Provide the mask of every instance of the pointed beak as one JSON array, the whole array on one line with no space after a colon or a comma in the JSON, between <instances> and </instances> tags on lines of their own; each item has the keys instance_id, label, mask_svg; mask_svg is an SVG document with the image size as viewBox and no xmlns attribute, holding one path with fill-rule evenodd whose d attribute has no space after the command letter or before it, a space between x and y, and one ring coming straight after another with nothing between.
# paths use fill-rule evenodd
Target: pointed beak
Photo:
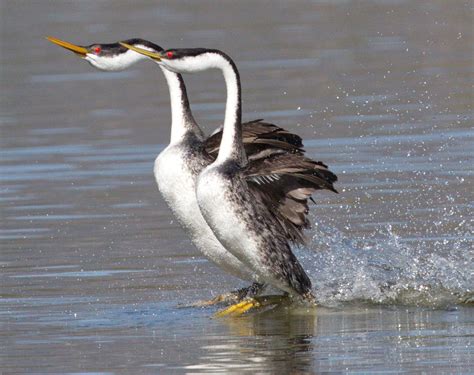
<instances>
[{"instance_id":1,"label":"pointed beak","mask_svg":"<svg viewBox=\"0 0 474 375\"><path fill-rule=\"evenodd\" d=\"M87 55L88 51L85 47L80 46L69 43L53 37L46 37L46 39L53 43L58 45L77 54L78 55L83 58Z\"/></svg>"},{"instance_id":2,"label":"pointed beak","mask_svg":"<svg viewBox=\"0 0 474 375\"><path fill-rule=\"evenodd\" d=\"M121 45L129 49L141 54L149 57L157 61L161 61L162 59L161 53L151 52L147 50L135 47L126 43L120 42Z\"/></svg>"}]
</instances>

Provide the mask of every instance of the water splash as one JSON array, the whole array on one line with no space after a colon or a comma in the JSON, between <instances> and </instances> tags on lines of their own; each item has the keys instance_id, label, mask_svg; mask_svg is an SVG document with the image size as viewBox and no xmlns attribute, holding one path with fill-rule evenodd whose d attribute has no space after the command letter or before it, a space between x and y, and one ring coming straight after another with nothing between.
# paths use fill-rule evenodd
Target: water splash
<instances>
[{"instance_id":1,"label":"water splash","mask_svg":"<svg viewBox=\"0 0 474 375\"><path fill-rule=\"evenodd\" d=\"M422 238L419 242L405 242L393 232L389 224L377 232L377 239L358 238L351 239L338 229L317 223L313 229L313 235L308 249L297 250L298 254L313 281L315 294L320 304L327 306L335 306L345 303L394 304L439 307L446 307L454 304L474 302L474 252L471 240L462 238L446 245L441 244L440 252L428 250Z\"/></svg>"}]
</instances>

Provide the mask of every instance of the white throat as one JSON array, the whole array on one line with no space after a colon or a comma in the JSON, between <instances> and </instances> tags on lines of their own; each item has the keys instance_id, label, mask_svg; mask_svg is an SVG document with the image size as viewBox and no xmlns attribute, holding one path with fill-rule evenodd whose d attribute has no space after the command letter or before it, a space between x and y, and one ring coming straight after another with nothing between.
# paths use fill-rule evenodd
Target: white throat
<instances>
[{"instance_id":1,"label":"white throat","mask_svg":"<svg viewBox=\"0 0 474 375\"><path fill-rule=\"evenodd\" d=\"M192 115L182 79L178 74L170 71L161 65L159 65L167 81L169 91L172 117L171 126L171 131L170 144L177 143L183 139L187 132L192 131L200 138L204 138L202 132L197 125Z\"/></svg>"},{"instance_id":2,"label":"white throat","mask_svg":"<svg viewBox=\"0 0 474 375\"><path fill-rule=\"evenodd\" d=\"M239 78L230 63L219 55L216 55L220 57L223 62L221 68L226 84L227 94L225 115L223 135L217 160L222 162L234 156L237 144L241 146L240 155L240 162L245 163L246 161L246 156L243 150L241 128L241 109L240 86Z\"/></svg>"},{"instance_id":3,"label":"white throat","mask_svg":"<svg viewBox=\"0 0 474 375\"><path fill-rule=\"evenodd\" d=\"M100 70L107 71L118 71L126 69L139 61L144 60L149 58L132 50L125 51L126 52L111 56L99 56L89 53L85 56L85 60L89 62L91 65ZM143 46L139 47L143 49Z\"/></svg>"},{"instance_id":4,"label":"white throat","mask_svg":"<svg viewBox=\"0 0 474 375\"><path fill-rule=\"evenodd\" d=\"M215 68L222 71L226 83L227 95L223 135L217 160L218 164L231 159L242 165L246 163L246 156L243 148L241 130L241 109L240 86L240 80L237 69L231 59L224 55L214 51L210 51L199 55L186 57L175 60L162 60L162 64L166 66L169 70L182 73L193 73Z\"/></svg>"}]
</instances>

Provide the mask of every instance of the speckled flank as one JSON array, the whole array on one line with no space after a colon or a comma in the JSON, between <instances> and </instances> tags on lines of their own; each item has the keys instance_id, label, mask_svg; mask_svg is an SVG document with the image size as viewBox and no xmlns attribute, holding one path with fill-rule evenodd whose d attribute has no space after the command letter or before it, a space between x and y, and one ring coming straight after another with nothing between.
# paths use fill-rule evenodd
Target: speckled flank
<instances>
[{"instance_id":1,"label":"speckled flank","mask_svg":"<svg viewBox=\"0 0 474 375\"><path fill-rule=\"evenodd\" d=\"M270 271L277 282L284 285L284 289L289 292L295 291L298 295L303 296L311 293L311 281L294 255L291 250L286 237L279 231L274 219L264 204L252 194L245 180L239 173L239 167L231 162L228 162L219 167L219 171L226 182L228 189L225 193L225 197L233 206L238 207L235 211L239 218L245 225L249 237L253 237L258 244L259 250L258 256L263 267Z\"/></svg>"}]
</instances>

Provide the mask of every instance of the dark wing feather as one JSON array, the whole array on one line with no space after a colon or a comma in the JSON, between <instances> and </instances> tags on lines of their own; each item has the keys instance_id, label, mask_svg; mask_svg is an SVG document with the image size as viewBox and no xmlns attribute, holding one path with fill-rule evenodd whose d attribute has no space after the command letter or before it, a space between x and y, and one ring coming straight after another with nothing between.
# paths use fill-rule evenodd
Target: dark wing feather
<instances>
[{"instance_id":1,"label":"dark wing feather","mask_svg":"<svg viewBox=\"0 0 474 375\"><path fill-rule=\"evenodd\" d=\"M298 244L305 244L303 230L310 227L310 223L307 217L308 211L308 200L316 190L325 189L338 193L332 184L337 181L336 175L328 170L327 166L321 162L317 162L305 157L301 154L282 153L270 155L269 157L250 160L248 165L243 172L250 188L255 196L265 203L280 228L291 242Z\"/></svg>"},{"instance_id":2,"label":"dark wing feather","mask_svg":"<svg viewBox=\"0 0 474 375\"><path fill-rule=\"evenodd\" d=\"M325 189L337 192L332 184L338 179L322 162L317 162L305 157L302 140L298 135L289 132L273 124L264 122L260 119L243 124L242 135L245 149L249 163L242 172L253 194L265 204L275 220L275 223L291 242L298 244L305 244L305 239L302 231L310 226L307 216L308 212L308 201L316 190ZM217 129L205 142L205 149L213 160L217 157L222 136L222 129Z\"/></svg>"},{"instance_id":3,"label":"dark wing feather","mask_svg":"<svg viewBox=\"0 0 474 375\"><path fill-rule=\"evenodd\" d=\"M291 133L271 123L264 122L260 119L252 121L241 124L243 125L242 131L243 141L247 157L251 159L269 155L276 152L286 151L300 153L304 152L302 140L298 135ZM222 135L222 129L219 129L205 140L205 151L215 160L219 151Z\"/></svg>"}]
</instances>

